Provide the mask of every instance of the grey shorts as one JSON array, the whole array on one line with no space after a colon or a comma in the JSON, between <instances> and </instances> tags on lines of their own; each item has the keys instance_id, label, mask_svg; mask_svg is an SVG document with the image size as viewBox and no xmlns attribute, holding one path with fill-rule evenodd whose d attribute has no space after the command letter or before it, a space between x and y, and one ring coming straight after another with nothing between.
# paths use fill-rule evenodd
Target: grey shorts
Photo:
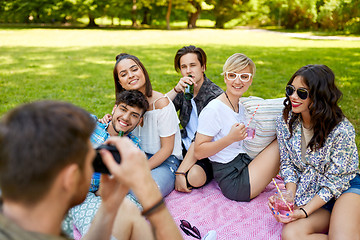
<instances>
[{"instance_id":1,"label":"grey shorts","mask_svg":"<svg viewBox=\"0 0 360 240\"><path fill-rule=\"evenodd\" d=\"M212 163L214 178L218 184L224 196L232 200L246 202L250 201L250 186L248 166L252 159L245 153L241 153L230 162L225 164L213 162Z\"/></svg>"}]
</instances>

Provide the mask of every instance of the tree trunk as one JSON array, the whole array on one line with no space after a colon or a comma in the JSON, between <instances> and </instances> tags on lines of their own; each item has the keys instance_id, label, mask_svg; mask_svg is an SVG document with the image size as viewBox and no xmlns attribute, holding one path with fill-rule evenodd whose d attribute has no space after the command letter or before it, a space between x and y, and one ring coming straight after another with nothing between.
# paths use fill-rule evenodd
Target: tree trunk
<instances>
[{"instance_id":1,"label":"tree trunk","mask_svg":"<svg viewBox=\"0 0 360 240\"><path fill-rule=\"evenodd\" d=\"M117 26L121 26L121 15L122 17L121 13L118 17L119 21L119 25Z\"/></svg>"},{"instance_id":2,"label":"tree trunk","mask_svg":"<svg viewBox=\"0 0 360 240\"><path fill-rule=\"evenodd\" d=\"M146 25L150 25L149 22L150 24L149 17L150 12L149 8L144 8L144 12L143 19L141 23L142 24Z\"/></svg>"},{"instance_id":3,"label":"tree trunk","mask_svg":"<svg viewBox=\"0 0 360 240\"><path fill-rule=\"evenodd\" d=\"M169 0L168 5L167 13L166 14L166 18L167 30L170 30L170 18L172 6L172 0Z\"/></svg>"},{"instance_id":4,"label":"tree trunk","mask_svg":"<svg viewBox=\"0 0 360 240\"><path fill-rule=\"evenodd\" d=\"M199 16L201 11L201 7L199 3L192 1L191 4L196 8L196 12L194 13L190 13L188 20L188 24L187 26L189 29L194 28L196 28L196 22Z\"/></svg>"},{"instance_id":5,"label":"tree trunk","mask_svg":"<svg viewBox=\"0 0 360 240\"><path fill-rule=\"evenodd\" d=\"M133 3L131 13L132 23L132 27L137 27L136 16L136 12L137 8L136 4L136 0L133 0Z\"/></svg>"},{"instance_id":6,"label":"tree trunk","mask_svg":"<svg viewBox=\"0 0 360 240\"><path fill-rule=\"evenodd\" d=\"M225 24L225 20L223 16L219 16L215 18L215 28L219 28L223 29Z\"/></svg>"},{"instance_id":7,"label":"tree trunk","mask_svg":"<svg viewBox=\"0 0 360 240\"><path fill-rule=\"evenodd\" d=\"M95 17L91 14L89 14L89 22L88 27L98 27L98 26L95 22Z\"/></svg>"}]
</instances>

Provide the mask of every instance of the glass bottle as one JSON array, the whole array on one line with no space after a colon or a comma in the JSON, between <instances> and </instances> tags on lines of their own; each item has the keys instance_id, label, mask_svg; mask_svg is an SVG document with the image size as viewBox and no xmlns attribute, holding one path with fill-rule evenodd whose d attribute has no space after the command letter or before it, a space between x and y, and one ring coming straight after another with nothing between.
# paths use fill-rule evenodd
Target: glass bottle
<instances>
[{"instance_id":1,"label":"glass bottle","mask_svg":"<svg viewBox=\"0 0 360 240\"><path fill-rule=\"evenodd\" d=\"M194 84L191 85L187 84L187 85L184 92L184 98L187 100L191 100L193 98L194 90ZM192 76L193 75L189 75L187 76L191 78Z\"/></svg>"}]
</instances>

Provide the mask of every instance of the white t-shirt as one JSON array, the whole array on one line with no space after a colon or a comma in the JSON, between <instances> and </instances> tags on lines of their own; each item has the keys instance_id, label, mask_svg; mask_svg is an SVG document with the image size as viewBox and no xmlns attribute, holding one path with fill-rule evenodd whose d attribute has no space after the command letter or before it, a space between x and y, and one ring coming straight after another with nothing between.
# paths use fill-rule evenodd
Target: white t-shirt
<instances>
[{"instance_id":1,"label":"white t-shirt","mask_svg":"<svg viewBox=\"0 0 360 240\"><path fill-rule=\"evenodd\" d=\"M191 99L192 109L189 121L185 129L187 133L187 137L182 139L183 142L186 149L187 150L188 150L191 144L197 130L198 125L198 121L197 108L194 99Z\"/></svg>"},{"instance_id":2,"label":"white t-shirt","mask_svg":"<svg viewBox=\"0 0 360 240\"><path fill-rule=\"evenodd\" d=\"M199 116L199 121L198 128L197 132L201 134L213 137L212 141L216 141L222 138L227 135L230 131L231 127L236 123L245 123L245 109L243 105L239 103L239 113L234 112L234 111L221 101L217 99L214 99L203 109ZM243 141L239 141L231 144L222 150L215 154L209 157L210 161L221 163L228 163L232 161L239 153L246 153L243 147Z\"/></svg>"},{"instance_id":3,"label":"white t-shirt","mask_svg":"<svg viewBox=\"0 0 360 240\"><path fill-rule=\"evenodd\" d=\"M181 160L183 159L182 154L181 138L180 133L179 122L175 108L171 100L169 98L169 104L161 109L155 109L155 105L156 99L154 102L154 110L149 111L145 112L143 119L143 127L139 126L133 130L133 134L140 139L140 146L143 151L150 154L154 154L160 150L161 146L160 137L167 137L175 134L175 138L174 147L172 154Z\"/></svg>"}]
</instances>

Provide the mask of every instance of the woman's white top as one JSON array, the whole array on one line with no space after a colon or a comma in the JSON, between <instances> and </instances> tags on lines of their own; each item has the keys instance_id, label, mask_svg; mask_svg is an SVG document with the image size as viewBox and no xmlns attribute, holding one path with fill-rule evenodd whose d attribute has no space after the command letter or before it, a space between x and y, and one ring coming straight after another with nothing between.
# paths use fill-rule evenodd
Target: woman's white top
<instances>
[{"instance_id":1,"label":"woman's white top","mask_svg":"<svg viewBox=\"0 0 360 240\"><path fill-rule=\"evenodd\" d=\"M213 137L212 141L216 141L224 137L229 133L232 126L236 123L245 123L245 109L243 105L239 103L239 113L234 112L234 111L221 101L217 99L213 99L201 112L199 118L198 128L197 132L207 136ZM210 161L221 163L228 163L232 161L239 153L246 153L243 147L243 141L239 141L231 144L222 150L215 154L209 157Z\"/></svg>"},{"instance_id":2,"label":"woman's white top","mask_svg":"<svg viewBox=\"0 0 360 240\"><path fill-rule=\"evenodd\" d=\"M143 127L139 126L133 130L133 134L140 139L140 146L143 151L150 154L154 154L160 150L161 146L160 137L168 137L175 134L174 148L173 149L172 155L175 155L178 159L183 160L182 153L181 138L179 126L179 122L175 108L171 100L169 98L169 104L161 109L155 109L155 102L161 98L159 98L154 101L153 106L153 110L145 112L143 119ZM162 97L167 97L166 95Z\"/></svg>"}]
</instances>

